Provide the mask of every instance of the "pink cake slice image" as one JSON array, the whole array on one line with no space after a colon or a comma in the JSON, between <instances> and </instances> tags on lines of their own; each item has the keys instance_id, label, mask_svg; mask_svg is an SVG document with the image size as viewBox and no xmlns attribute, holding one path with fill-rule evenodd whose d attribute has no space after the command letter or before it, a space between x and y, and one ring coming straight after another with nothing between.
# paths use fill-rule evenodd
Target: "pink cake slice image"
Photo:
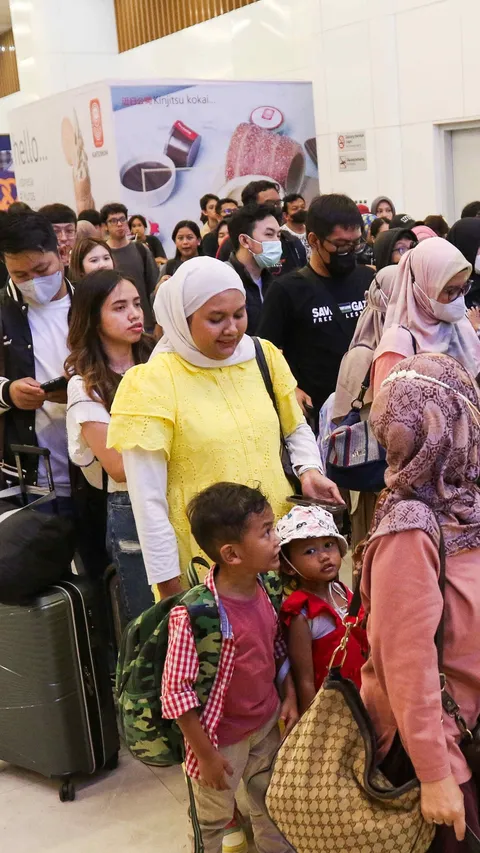
<instances>
[{"instance_id":1,"label":"pink cake slice image","mask_svg":"<svg viewBox=\"0 0 480 853\"><path fill-rule=\"evenodd\" d=\"M303 149L299 143L287 136L283 136L250 123L244 122L239 125L233 133L227 153L226 162L226 181L245 175L267 175L277 182L288 192L298 191L303 181L305 170L305 157Z\"/></svg>"}]
</instances>

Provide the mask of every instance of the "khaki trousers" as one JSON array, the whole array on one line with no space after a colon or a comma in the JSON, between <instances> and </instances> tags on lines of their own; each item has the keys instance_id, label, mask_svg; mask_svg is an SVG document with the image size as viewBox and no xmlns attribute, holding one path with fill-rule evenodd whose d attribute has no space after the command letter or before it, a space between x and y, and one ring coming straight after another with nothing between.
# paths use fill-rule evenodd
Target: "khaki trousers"
<instances>
[{"instance_id":1,"label":"khaki trousers","mask_svg":"<svg viewBox=\"0 0 480 853\"><path fill-rule=\"evenodd\" d=\"M221 853L224 828L231 822L234 811L236 790L243 778L246 791L248 806L258 853L293 853L293 849L275 827L268 817L265 806L265 795L270 779L270 765L280 742L277 712L267 725L237 744L221 748L220 752L230 763L234 771L233 777L227 777L230 791L218 791L200 785L198 781L192 780L193 791L204 845L205 853Z\"/></svg>"}]
</instances>

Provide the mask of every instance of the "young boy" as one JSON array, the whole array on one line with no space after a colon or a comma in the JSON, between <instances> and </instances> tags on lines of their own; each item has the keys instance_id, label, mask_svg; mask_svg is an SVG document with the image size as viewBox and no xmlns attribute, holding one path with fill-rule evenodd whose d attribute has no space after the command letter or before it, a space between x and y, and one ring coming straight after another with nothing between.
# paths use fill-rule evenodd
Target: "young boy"
<instances>
[{"instance_id":1,"label":"young boy","mask_svg":"<svg viewBox=\"0 0 480 853\"><path fill-rule=\"evenodd\" d=\"M273 512L266 498L259 490L230 483L219 483L204 490L189 503L188 515L193 535L200 546L216 564L208 574L205 583L215 597L219 609L222 631L222 645L218 672L207 703L200 716L196 710L200 703L194 689L199 663L187 610L181 605L172 610L169 625L169 644L162 684L162 704L164 716L177 721L186 742L186 772L191 777L205 853L221 853L224 829L232 819L235 803L235 792L242 778L245 784L256 845L258 853L291 853L292 849L267 817L264 800L270 774L255 775L268 768L280 742L279 719L284 721L288 733L299 719L292 678L288 674L280 688L281 702L275 684L276 675L286 655L277 614L258 576L279 569L279 541L275 533Z\"/></svg>"}]
</instances>

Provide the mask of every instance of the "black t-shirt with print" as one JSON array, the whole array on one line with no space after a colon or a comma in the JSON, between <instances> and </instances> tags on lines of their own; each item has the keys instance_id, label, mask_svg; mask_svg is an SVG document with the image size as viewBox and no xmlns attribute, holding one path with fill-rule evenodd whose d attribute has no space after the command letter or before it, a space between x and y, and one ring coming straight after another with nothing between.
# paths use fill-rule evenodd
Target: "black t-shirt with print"
<instances>
[{"instance_id":1,"label":"black t-shirt with print","mask_svg":"<svg viewBox=\"0 0 480 853\"><path fill-rule=\"evenodd\" d=\"M365 305L365 292L369 287L374 275L373 270L363 266L356 266L352 272L343 277L330 278L317 275L310 266L285 275L273 281L266 295L257 332L258 336L269 340L282 350L300 388L311 396L314 406L318 410L327 398L335 389L340 363L352 339L358 319ZM340 310L343 320L340 324L335 306Z\"/></svg>"}]
</instances>

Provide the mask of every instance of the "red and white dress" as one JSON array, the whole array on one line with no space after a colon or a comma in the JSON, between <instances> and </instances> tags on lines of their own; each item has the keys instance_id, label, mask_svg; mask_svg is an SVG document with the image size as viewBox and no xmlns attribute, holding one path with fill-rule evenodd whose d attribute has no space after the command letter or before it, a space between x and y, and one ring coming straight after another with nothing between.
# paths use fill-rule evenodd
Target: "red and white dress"
<instances>
[{"instance_id":1,"label":"red and white dress","mask_svg":"<svg viewBox=\"0 0 480 853\"><path fill-rule=\"evenodd\" d=\"M327 674L330 661L335 650L340 644L346 632L342 621L343 617L336 608L318 595L302 590L296 590L282 604L281 615L282 623L288 627L293 616L302 615L307 619L312 635L312 650L316 690L319 690ZM361 683L360 671L367 659L368 643L365 629L359 626L353 629L349 640L346 659L341 669L342 676L351 679L360 689ZM335 587L339 588L345 597L348 606L354 594L340 582L336 582ZM359 614L362 621L364 614L362 609Z\"/></svg>"}]
</instances>

